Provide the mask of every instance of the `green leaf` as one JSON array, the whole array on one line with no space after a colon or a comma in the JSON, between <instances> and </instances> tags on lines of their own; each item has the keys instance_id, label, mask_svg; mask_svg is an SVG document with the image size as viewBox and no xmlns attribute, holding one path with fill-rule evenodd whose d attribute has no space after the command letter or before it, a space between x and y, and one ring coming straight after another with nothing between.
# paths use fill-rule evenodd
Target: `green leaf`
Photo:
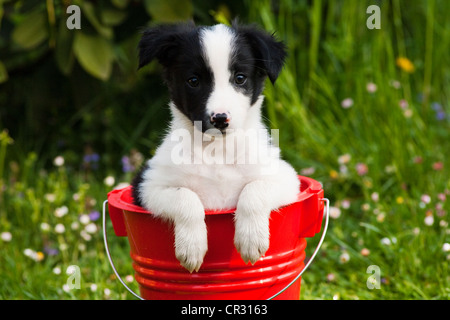
<instances>
[{"instance_id":1,"label":"green leaf","mask_svg":"<svg viewBox=\"0 0 450 320\"><path fill-rule=\"evenodd\" d=\"M218 11L210 10L209 13L213 16L215 21L218 23L224 24L230 26L231 26L230 20L229 19L222 11Z\"/></svg>"},{"instance_id":2,"label":"green leaf","mask_svg":"<svg viewBox=\"0 0 450 320\"><path fill-rule=\"evenodd\" d=\"M217 11L214 10L210 10L209 13L213 16L215 21L226 25L231 26L231 21L230 23L231 15L229 8L225 5L223 4L221 5L220 5Z\"/></svg>"},{"instance_id":3,"label":"green leaf","mask_svg":"<svg viewBox=\"0 0 450 320\"><path fill-rule=\"evenodd\" d=\"M75 31L70 30L66 27L65 23L60 23L56 41L55 54L55 58L58 66L60 70L64 75L68 75L71 71L73 66L74 59L73 48L73 42Z\"/></svg>"},{"instance_id":4,"label":"green leaf","mask_svg":"<svg viewBox=\"0 0 450 320\"><path fill-rule=\"evenodd\" d=\"M147 11L152 17L154 21L161 22L173 22L190 19L192 18L193 10L192 0L145 0L145 6Z\"/></svg>"},{"instance_id":5,"label":"green leaf","mask_svg":"<svg viewBox=\"0 0 450 320\"><path fill-rule=\"evenodd\" d=\"M1 60L0 62L0 83L6 82L8 79L8 74L6 68L2 62Z\"/></svg>"},{"instance_id":6,"label":"green leaf","mask_svg":"<svg viewBox=\"0 0 450 320\"><path fill-rule=\"evenodd\" d=\"M124 9L128 6L129 2L129 0L111 0L112 4L116 7L120 9Z\"/></svg>"},{"instance_id":7,"label":"green leaf","mask_svg":"<svg viewBox=\"0 0 450 320\"><path fill-rule=\"evenodd\" d=\"M113 36L113 31L110 27L103 26L97 17L94 6L92 3L84 1L83 3L82 1L82 13L92 25L99 34L108 39L111 39Z\"/></svg>"},{"instance_id":8,"label":"green leaf","mask_svg":"<svg viewBox=\"0 0 450 320\"><path fill-rule=\"evenodd\" d=\"M104 81L105 81L110 77L114 56L112 47L109 41L99 36L93 36L87 35L81 32L76 32L74 42L74 52L77 59L84 69L93 76Z\"/></svg>"},{"instance_id":9,"label":"green leaf","mask_svg":"<svg viewBox=\"0 0 450 320\"><path fill-rule=\"evenodd\" d=\"M101 19L104 25L109 26L114 26L118 25L123 22L126 18L127 16L127 12L113 9L103 9L101 12Z\"/></svg>"},{"instance_id":10,"label":"green leaf","mask_svg":"<svg viewBox=\"0 0 450 320\"><path fill-rule=\"evenodd\" d=\"M12 41L24 49L30 49L35 47L42 43L48 36L48 31L46 19L46 12L39 10L34 10L25 16L21 22L16 25L12 33Z\"/></svg>"},{"instance_id":11,"label":"green leaf","mask_svg":"<svg viewBox=\"0 0 450 320\"><path fill-rule=\"evenodd\" d=\"M3 2L1 0L0 3L0 31L1 29L2 21L4 14Z\"/></svg>"}]
</instances>

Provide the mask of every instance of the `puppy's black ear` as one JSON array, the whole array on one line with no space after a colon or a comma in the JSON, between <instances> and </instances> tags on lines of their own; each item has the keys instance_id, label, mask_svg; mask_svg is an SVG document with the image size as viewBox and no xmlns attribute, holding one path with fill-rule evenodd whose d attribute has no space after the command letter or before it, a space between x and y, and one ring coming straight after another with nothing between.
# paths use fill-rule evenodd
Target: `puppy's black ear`
<instances>
[{"instance_id":1,"label":"puppy's black ear","mask_svg":"<svg viewBox=\"0 0 450 320\"><path fill-rule=\"evenodd\" d=\"M180 39L188 32L193 31L196 25L192 22L188 22L190 23L163 25L159 25L145 30L138 45L139 57L139 64L138 69L150 63L153 59L157 59L163 66L167 66L178 52L178 44Z\"/></svg>"},{"instance_id":2,"label":"puppy's black ear","mask_svg":"<svg viewBox=\"0 0 450 320\"><path fill-rule=\"evenodd\" d=\"M240 26L236 21L233 23L233 27L237 30L238 34L244 38L250 46L256 59L256 65L266 71L267 75L272 83L274 83L278 76L284 64L287 53L285 44L275 38L274 34L270 34L260 29L256 26Z\"/></svg>"}]
</instances>

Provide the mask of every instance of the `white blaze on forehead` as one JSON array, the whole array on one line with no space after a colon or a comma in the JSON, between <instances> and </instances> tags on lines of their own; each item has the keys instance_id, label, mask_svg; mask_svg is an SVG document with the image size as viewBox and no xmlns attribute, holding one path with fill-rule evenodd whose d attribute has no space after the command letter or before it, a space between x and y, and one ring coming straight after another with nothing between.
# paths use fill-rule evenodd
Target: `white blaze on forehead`
<instances>
[{"instance_id":1,"label":"white blaze on forehead","mask_svg":"<svg viewBox=\"0 0 450 320\"><path fill-rule=\"evenodd\" d=\"M229 68L229 61L232 54L233 46L232 46L234 35L231 29L224 25L219 24L210 28L203 29L200 36L206 61L213 72L215 86L220 87L228 85L231 74Z\"/></svg>"}]
</instances>

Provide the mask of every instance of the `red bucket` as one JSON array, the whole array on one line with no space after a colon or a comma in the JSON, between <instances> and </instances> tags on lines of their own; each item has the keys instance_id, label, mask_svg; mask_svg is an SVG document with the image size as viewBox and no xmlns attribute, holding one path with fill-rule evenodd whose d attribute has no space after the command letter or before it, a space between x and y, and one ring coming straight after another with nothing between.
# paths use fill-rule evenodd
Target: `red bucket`
<instances>
[{"instance_id":1,"label":"red bucket","mask_svg":"<svg viewBox=\"0 0 450 320\"><path fill-rule=\"evenodd\" d=\"M208 249L199 272L190 273L180 265L175 256L173 228L170 223L165 222L132 203L131 187L111 191L108 195L108 199L104 204L108 203L109 213L116 236L128 236L135 275L143 299L226 299L230 300L241 299L267 299L272 298L290 300L296 300L300 298L301 272L303 274L306 243L305 237L312 237L321 230L324 207L323 190L320 183L307 177L300 177L301 189L296 202L271 213L270 226L270 246L265 255L253 265L245 264L234 245L234 210L216 211L205 212L208 240ZM114 267L109 251L106 237L105 212L103 213L105 244L110 262L120 281L124 284ZM307 265L312 261L324 238L327 225L325 225L324 232L317 248Z\"/></svg>"}]
</instances>

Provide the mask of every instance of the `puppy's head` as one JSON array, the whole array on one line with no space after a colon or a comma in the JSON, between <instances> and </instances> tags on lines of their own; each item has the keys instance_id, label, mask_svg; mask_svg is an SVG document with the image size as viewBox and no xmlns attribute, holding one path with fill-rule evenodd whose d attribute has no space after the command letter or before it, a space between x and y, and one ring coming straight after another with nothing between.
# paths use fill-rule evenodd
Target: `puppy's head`
<instances>
[{"instance_id":1,"label":"puppy's head","mask_svg":"<svg viewBox=\"0 0 450 320\"><path fill-rule=\"evenodd\" d=\"M193 123L197 121L202 123L202 132L212 128L217 128L223 132L227 129L246 128L246 123L249 119L249 111L257 101L262 92L266 75L274 84L283 66L286 53L284 44L278 41L271 35L253 26L239 26L235 24L231 27L219 24L211 27L197 27L193 23L189 24L162 25L148 29L144 33L138 47L139 51L139 69L154 59L158 60L164 69L164 77L169 89L171 99L175 106Z\"/></svg>"}]
</instances>

